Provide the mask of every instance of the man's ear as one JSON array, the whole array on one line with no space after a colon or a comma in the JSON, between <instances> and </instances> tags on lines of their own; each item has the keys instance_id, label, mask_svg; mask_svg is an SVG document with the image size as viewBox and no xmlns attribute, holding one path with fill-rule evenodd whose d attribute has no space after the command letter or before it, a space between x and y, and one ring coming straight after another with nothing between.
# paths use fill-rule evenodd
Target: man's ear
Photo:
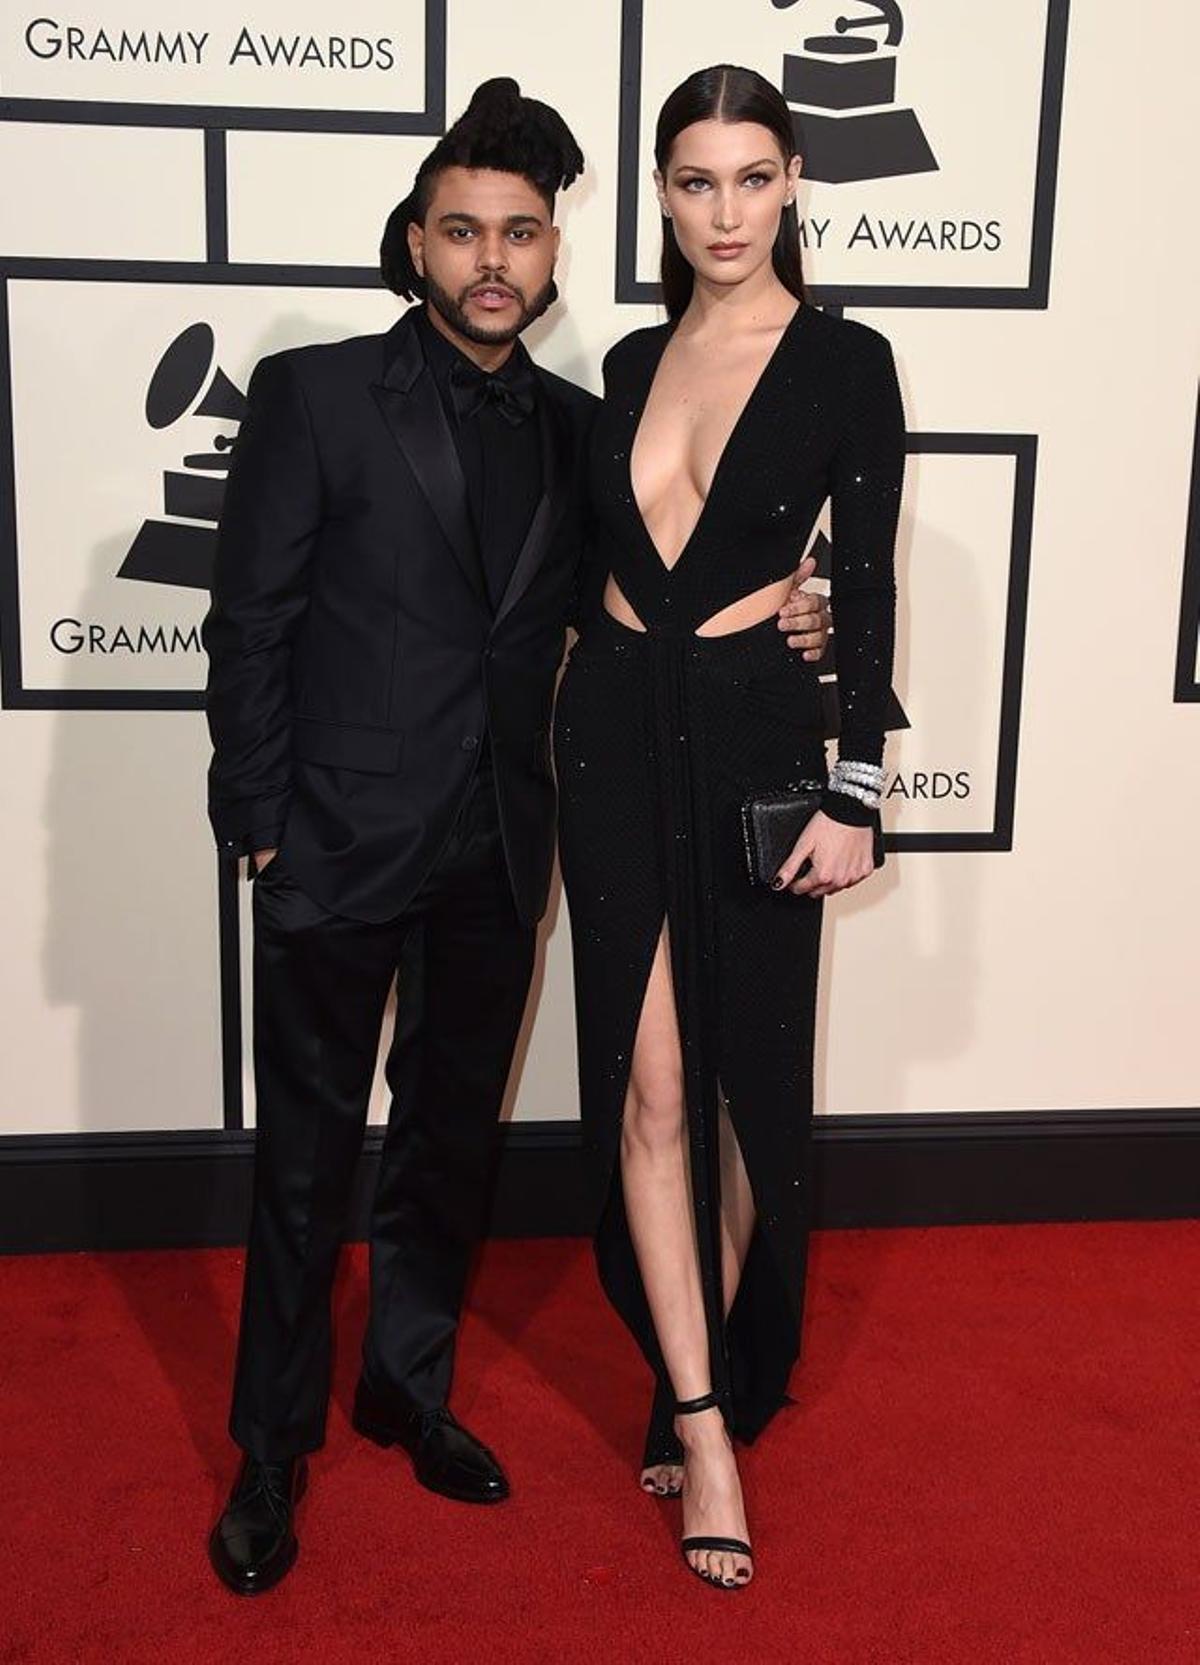
<instances>
[{"instance_id":1,"label":"man's ear","mask_svg":"<svg viewBox=\"0 0 1200 1665\"><path fill-rule=\"evenodd\" d=\"M415 222L410 221L407 227L406 232L408 247L414 269L419 276L424 276L424 246L425 236L423 227Z\"/></svg>"}]
</instances>

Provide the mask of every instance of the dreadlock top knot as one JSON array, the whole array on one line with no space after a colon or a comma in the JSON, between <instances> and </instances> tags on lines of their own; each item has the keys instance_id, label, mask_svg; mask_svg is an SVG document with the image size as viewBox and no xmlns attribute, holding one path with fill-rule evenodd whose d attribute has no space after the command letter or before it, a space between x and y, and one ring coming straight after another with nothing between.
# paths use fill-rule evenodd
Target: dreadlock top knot
<instances>
[{"instance_id":1,"label":"dreadlock top knot","mask_svg":"<svg viewBox=\"0 0 1200 1665\"><path fill-rule=\"evenodd\" d=\"M411 195L398 205L387 222L380 250L382 275L389 289L408 299L424 296L424 286L412 264L407 245L408 224L423 223L438 173L453 167L516 173L529 180L551 208L556 191L567 188L584 169L584 156L562 116L552 106L523 95L515 78L496 76L478 85L465 112L448 130L419 168Z\"/></svg>"},{"instance_id":2,"label":"dreadlock top knot","mask_svg":"<svg viewBox=\"0 0 1200 1665\"><path fill-rule=\"evenodd\" d=\"M518 81L510 77L494 77L478 85L466 110L439 145L468 151L472 159L459 158L463 165L522 172L547 196L570 185L583 169L584 159L577 143L559 112L547 103L522 95Z\"/></svg>"},{"instance_id":3,"label":"dreadlock top knot","mask_svg":"<svg viewBox=\"0 0 1200 1665\"><path fill-rule=\"evenodd\" d=\"M481 112L483 109L502 104L510 108L521 98L519 83L511 77L494 77L480 84L473 93L465 113L468 116Z\"/></svg>"}]
</instances>

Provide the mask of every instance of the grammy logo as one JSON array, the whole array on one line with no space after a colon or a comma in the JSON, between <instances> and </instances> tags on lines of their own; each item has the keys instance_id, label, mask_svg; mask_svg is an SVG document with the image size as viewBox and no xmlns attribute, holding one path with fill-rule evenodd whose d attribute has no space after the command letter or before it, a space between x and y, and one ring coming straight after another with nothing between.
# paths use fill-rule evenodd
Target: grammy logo
<instances>
[{"instance_id":1,"label":"grammy logo","mask_svg":"<svg viewBox=\"0 0 1200 1665\"><path fill-rule=\"evenodd\" d=\"M237 435L217 434L212 451L184 455L183 469L163 471L164 519L145 519L118 572L117 577L203 589L210 587L216 536L230 460ZM197 321L183 330L165 350L150 381L145 402L145 421L158 431L171 425L187 414L220 418L239 423L246 409L245 397L218 365L214 367L215 337L209 324Z\"/></svg>"},{"instance_id":2,"label":"grammy logo","mask_svg":"<svg viewBox=\"0 0 1200 1665\"><path fill-rule=\"evenodd\" d=\"M895 107L896 55L879 49L899 47L904 31L903 17L897 0L879 0L868 16L835 18L835 34L807 36L803 42L804 55L784 54L782 90L789 103L806 107L793 113L793 125L807 178L822 182L842 183L936 171L939 167L914 110ZM882 26L887 30L882 41L857 32ZM789 9L798 0L771 0L777 10Z\"/></svg>"}]
</instances>

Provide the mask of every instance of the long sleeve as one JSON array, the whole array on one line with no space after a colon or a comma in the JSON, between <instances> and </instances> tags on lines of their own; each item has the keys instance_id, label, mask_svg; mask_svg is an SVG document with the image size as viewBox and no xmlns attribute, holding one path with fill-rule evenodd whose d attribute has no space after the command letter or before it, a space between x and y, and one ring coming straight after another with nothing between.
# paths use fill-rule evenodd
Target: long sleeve
<instances>
[{"instance_id":1,"label":"long sleeve","mask_svg":"<svg viewBox=\"0 0 1200 1665\"><path fill-rule=\"evenodd\" d=\"M291 777L291 647L309 600L309 568L322 517L321 477L309 415L295 371L284 354L261 360L250 382L247 411L236 446L218 536L211 605L201 634L209 659L206 708L214 752L209 772L209 815L219 847L233 854L277 844L287 814Z\"/></svg>"},{"instance_id":2,"label":"long sleeve","mask_svg":"<svg viewBox=\"0 0 1200 1665\"><path fill-rule=\"evenodd\" d=\"M839 758L877 765L882 759L885 719L893 667L895 606L894 549L905 461L905 422L891 347L882 336L872 335L853 403L831 466L832 556L831 586L840 713ZM824 808L832 818L854 824L868 824L873 816L858 799L829 791Z\"/></svg>"}]
</instances>

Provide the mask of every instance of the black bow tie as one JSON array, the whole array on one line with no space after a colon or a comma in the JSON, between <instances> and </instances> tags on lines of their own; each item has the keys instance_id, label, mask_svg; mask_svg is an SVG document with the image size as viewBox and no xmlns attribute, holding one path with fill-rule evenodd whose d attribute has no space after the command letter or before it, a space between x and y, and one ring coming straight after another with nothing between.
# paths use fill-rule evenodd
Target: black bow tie
<instances>
[{"instance_id":1,"label":"black bow tie","mask_svg":"<svg viewBox=\"0 0 1200 1665\"><path fill-rule=\"evenodd\" d=\"M450 373L450 390L455 411L460 420L470 419L490 404L512 425L518 425L533 413L535 406L535 384L533 371L528 361L514 355L500 371L489 374L462 359L452 365Z\"/></svg>"}]
</instances>

